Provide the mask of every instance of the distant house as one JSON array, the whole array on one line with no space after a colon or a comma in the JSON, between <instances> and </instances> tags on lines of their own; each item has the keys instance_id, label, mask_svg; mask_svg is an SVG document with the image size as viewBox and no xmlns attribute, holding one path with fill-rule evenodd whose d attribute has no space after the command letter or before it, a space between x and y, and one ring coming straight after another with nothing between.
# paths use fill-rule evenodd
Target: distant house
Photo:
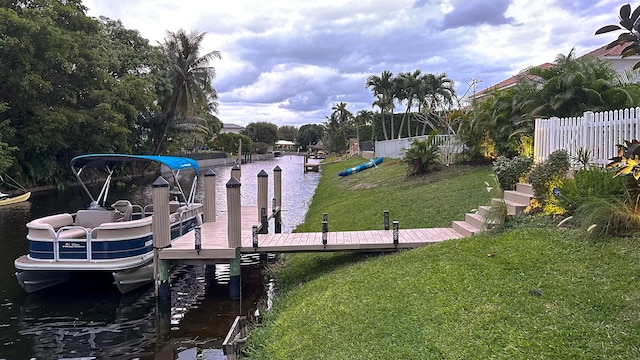
<instances>
[{"instance_id":1,"label":"distant house","mask_svg":"<svg viewBox=\"0 0 640 360\"><path fill-rule=\"evenodd\" d=\"M636 55L622 58L621 53L626 45L621 46L619 45L607 50L607 44L601 47L583 55L595 57L610 63L617 73L622 73L626 70L631 68L640 60L640 56ZM533 76L527 73L531 69L530 67L513 76L474 94L470 96L470 100L477 100L486 96L494 90L501 90L509 88L516 85L519 79L520 79L524 76L531 78ZM545 63L540 65L532 67L533 68L541 68L545 69L554 66L550 63Z\"/></svg>"},{"instance_id":2,"label":"distant house","mask_svg":"<svg viewBox=\"0 0 640 360\"><path fill-rule=\"evenodd\" d=\"M640 56L638 55L629 56L624 58L623 59L621 55L622 51L628 44L623 45L617 45L610 49L607 49L607 44L584 55L585 56L590 56L595 57L610 63L617 73L621 73L633 67L640 60Z\"/></svg>"},{"instance_id":3,"label":"distant house","mask_svg":"<svg viewBox=\"0 0 640 360\"><path fill-rule=\"evenodd\" d=\"M220 131L221 134L227 133L231 133L240 134L241 131L244 130L244 127L234 124L230 124L224 123L222 128Z\"/></svg>"},{"instance_id":4,"label":"distant house","mask_svg":"<svg viewBox=\"0 0 640 360\"><path fill-rule=\"evenodd\" d=\"M519 80L525 77L533 80L535 76L530 74L529 75L529 70L535 68L540 68L545 69L549 68L554 65L550 63L545 63L540 65L525 69L516 75L502 81L483 90L473 94L470 97L471 100L478 100L488 95L495 90L503 90L515 86Z\"/></svg>"}]
</instances>

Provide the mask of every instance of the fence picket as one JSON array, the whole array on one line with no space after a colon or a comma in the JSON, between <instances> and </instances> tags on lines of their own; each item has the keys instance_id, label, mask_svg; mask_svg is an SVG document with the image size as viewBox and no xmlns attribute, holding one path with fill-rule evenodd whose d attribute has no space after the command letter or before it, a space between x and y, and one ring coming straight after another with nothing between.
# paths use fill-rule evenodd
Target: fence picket
<instances>
[{"instance_id":1,"label":"fence picket","mask_svg":"<svg viewBox=\"0 0 640 360\"><path fill-rule=\"evenodd\" d=\"M597 113L585 112L582 117L564 118L552 117L548 119L536 119L534 135L534 159L537 163L547 159L550 153L556 150L563 149L567 150L570 156L575 156L579 148L591 151L591 162L600 166L604 166L608 163L610 158L617 155L617 144L622 144L626 140L632 140L640 137L640 108L622 109Z\"/></svg>"}]
</instances>

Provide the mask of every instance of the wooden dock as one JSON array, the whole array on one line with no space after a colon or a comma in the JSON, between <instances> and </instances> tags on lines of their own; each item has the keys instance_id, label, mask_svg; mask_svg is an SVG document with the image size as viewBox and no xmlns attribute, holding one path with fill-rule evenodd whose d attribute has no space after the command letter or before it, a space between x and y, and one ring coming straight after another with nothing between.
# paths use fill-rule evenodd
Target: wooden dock
<instances>
[{"instance_id":1,"label":"wooden dock","mask_svg":"<svg viewBox=\"0 0 640 360\"><path fill-rule=\"evenodd\" d=\"M258 253L325 252L330 251L394 251L398 249L407 249L419 247L434 243L464 237L461 234L450 228L398 229L397 242L394 242L394 230L375 230L330 232L290 233L276 234L257 234L257 246L254 247L254 241L253 226L261 227L261 223L258 219L258 206L243 206L241 210L241 239L242 244L239 250L241 254ZM172 260L188 263L223 263L236 258L236 249L228 247L228 237L227 212L218 216L215 222L206 222L201 225L201 251L195 251L195 231L190 232L173 241L171 247L159 250L159 260ZM273 210L268 210L268 214L273 214Z\"/></svg>"}]
</instances>

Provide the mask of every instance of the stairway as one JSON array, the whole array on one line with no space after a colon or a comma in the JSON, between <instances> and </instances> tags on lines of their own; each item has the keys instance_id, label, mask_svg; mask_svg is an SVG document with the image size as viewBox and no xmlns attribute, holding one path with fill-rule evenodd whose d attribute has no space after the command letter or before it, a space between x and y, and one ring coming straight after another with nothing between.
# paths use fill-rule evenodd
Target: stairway
<instances>
[{"instance_id":1,"label":"stairway","mask_svg":"<svg viewBox=\"0 0 640 360\"><path fill-rule=\"evenodd\" d=\"M491 220L487 220L486 217L492 206L506 206L507 214L513 216L518 215L522 215L524 210L530 203L530 201L533 197L533 190L531 184L518 183L515 190L504 191L504 195L503 199L495 198L491 199L491 206L479 206L476 212L465 214L465 221L453 221L452 228L463 236L470 236L495 226Z\"/></svg>"}]
</instances>

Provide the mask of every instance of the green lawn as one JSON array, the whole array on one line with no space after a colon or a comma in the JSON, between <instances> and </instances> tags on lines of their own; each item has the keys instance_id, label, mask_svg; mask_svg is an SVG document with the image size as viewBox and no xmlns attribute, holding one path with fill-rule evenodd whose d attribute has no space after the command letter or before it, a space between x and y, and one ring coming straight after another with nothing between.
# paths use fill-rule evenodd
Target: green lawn
<instances>
[{"instance_id":1,"label":"green lawn","mask_svg":"<svg viewBox=\"0 0 640 360\"><path fill-rule=\"evenodd\" d=\"M640 314L639 310L640 250L635 239L609 239L589 242L578 232L557 230L547 219L526 217L514 220L501 232L437 244L414 250L384 255L347 253L290 255L270 269L276 277L279 290L273 313L266 315L264 325L253 329L247 349L248 357L255 359L631 359L640 358ZM378 205L365 201L375 194L386 199L385 206L407 226L446 226L473 206L466 201L488 202L484 182L490 174L489 168L456 168L426 178L406 179L401 163L390 162L344 179L337 179L336 171L360 161L354 160L349 163L326 166L306 223L299 228L305 231L318 228L309 222L327 211L334 229L378 228L382 220L365 220L381 211ZM333 214L347 203L353 206L346 220ZM444 193L454 194L441 200Z\"/></svg>"}]
</instances>

